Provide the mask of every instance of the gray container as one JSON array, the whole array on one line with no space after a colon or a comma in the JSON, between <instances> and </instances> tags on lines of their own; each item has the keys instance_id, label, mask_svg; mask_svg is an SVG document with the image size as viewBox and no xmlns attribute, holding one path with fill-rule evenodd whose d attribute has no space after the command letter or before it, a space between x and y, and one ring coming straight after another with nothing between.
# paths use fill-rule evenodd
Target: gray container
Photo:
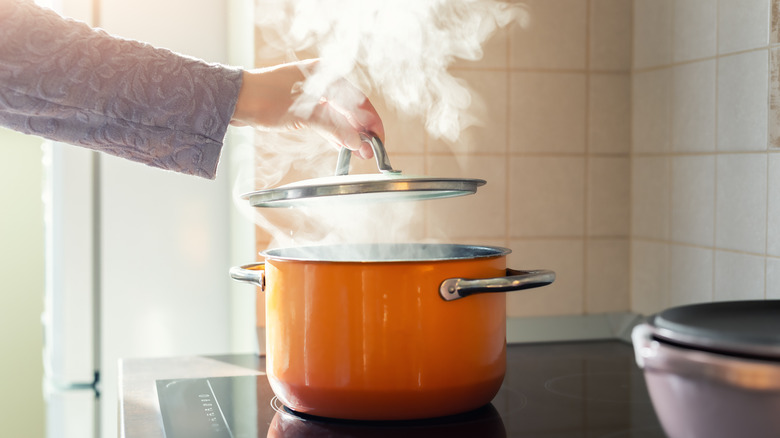
<instances>
[{"instance_id":1,"label":"gray container","mask_svg":"<svg viewBox=\"0 0 780 438\"><path fill-rule=\"evenodd\" d=\"M698 304L671 308L649 318L647 322L634 328L632 336L637 363L643 370L650 395L657 414L667 434L673 438L780 437L780 301L742 301Z\"/></svg>"}]
</instances>

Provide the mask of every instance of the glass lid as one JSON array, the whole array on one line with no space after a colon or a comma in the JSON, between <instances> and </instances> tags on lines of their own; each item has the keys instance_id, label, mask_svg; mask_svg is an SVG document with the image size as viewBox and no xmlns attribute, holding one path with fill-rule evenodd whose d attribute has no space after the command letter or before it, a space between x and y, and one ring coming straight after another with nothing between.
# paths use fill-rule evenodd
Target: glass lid
<instances>
[{"instance_id":1,"label":"glass lid","mask_svg":"<svg viewBox=\"0 0 780 438\"><path fill-rule=\"evenodd\" d=\"M340 149L335 176L311 179L280 186L276 188L257 191L242 195L255 207L287 207L329 205L333 202L382 202L422 200L444 198L474 194L478 188L487 182L481 179L459 178L445 178L403 175L401 171L392 169L382 142L376 136L363 139L371 144L380 174L348 175L351 151L345 148Z\"/></svg>"}]
</instances>

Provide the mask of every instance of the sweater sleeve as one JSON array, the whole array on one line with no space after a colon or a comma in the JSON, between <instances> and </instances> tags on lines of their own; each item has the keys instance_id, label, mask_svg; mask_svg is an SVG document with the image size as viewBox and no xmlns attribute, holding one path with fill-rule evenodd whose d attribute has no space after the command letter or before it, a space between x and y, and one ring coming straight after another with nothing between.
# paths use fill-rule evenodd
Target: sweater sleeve
<instances>
[{"instance_id":1,"label":"sweater sleeve","mask_svg":"<svg viewBox=\"0 0 780 438\"><path fill-rule=\"evenodd\" d=\"M22 132L93 149L160 168L214 179L225 134L234 110L242 78L241 69L208 63L135 41L118 38L80 22L64 18L27 0L0 0L0 125Z\"/></svg>"}]
</instances>

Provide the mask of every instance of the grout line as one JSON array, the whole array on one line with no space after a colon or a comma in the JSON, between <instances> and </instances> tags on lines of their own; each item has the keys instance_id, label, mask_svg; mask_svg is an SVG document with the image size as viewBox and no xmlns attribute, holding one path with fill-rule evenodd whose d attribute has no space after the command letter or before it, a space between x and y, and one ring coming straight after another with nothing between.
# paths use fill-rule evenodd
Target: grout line
<instances>
[{"instance_id":1,"label":"grout line","mask_svg":"<svg viewBox=\"0 0 780 438\"><path fill-rule=\"evenodd\" d=\"M505 68L495 67L451 67L449 71L474 72L500 72L509 71L515 73L529 73L552 74L572 74L576 73L583 74L592 73L608 75L623 75L632 73L631 69L624 70L622 69L595 69L591 70L575 68L562 68L528 67L511 67L509 66Z\"/></svg>"},{"instance_id":2,"label":"grout line","mask_svg":"<svg viewBox=\"0 0 780 438\"><path fill-rule=\"evenodd\" d=\"M511 155L515 157L553 158L582 158L590 156L593 156L605 158L628 158L632 155L629 153L624 153L596 152L588 153L584 151L582 152L564 152L560 153L548 152L526 152L520 151L518 152L512 152ZM650 154L657 156L660 154Z\"/></svg>"},{"instance_id":3,"label":"grout line","mask_svg":"<svg viewBox=\"0 0 780 438\"><path fill-rule=\"evenodd\" d=\"M712 270L710 300L714 302L715 296L716 284L717 278L716 274L717 270L717 237L718 223L717 219L718 205L718 160L716 154L714 166L713 197L713 232L712 241L713 245L712 252ZM714 133L714 147L716 152L721 152L718 147L719 141L718 131L719 127L718 121L719 117L719 70L720 58L718 55L720 43L719 38L719 30L716 24L715 35L716 55L714 59L715 63L715 93L714 102L715 116L713 125ZM720 17L720 1L716 5L716 23L719 23Z\"/></svg>"},{"instance_id":4,"label":"grout line","mask_svg":"<svg viewBox=\"0 0 780 438\"><path fill-rule=\"evenodd\" d=\"M590 110L590 89L591 83L590 60L590 46L591 42L590 35L592 16L591 0L586 0L585 41L585 64L586 68L585 77L585 100L584 104L585 116L584 148L585 146L583 197L583 283L582 287L583 293L583 304L582 311L586 316L589 312L588 298L590 293L588 285L589 276L588 272L589 266L588 254L590 245L589 238L589 215L590 181L590 121L591 117Z\"/></svg>"},{"instance_id":5,"label":"grout line","mask_svg":"<svg viewBox=\"0 0 780 438\"><path fill-rule=\"evenodd\" d=\"M660 152L654 153L637 152L633 136L632 140L632 174L640 165L637 159L644 157L663 159L662 174L658 176L666 187L663 193L666 197L661 214L662 233L665 238L658 241L665 242L671 237L671 195L672 191L671 170L671 160L670 156L672 139L672 92L673 80L671 64L667 64L648 68L636 68L637 61L634 57L632 80L640 73L655 71L667 73L664 99L665 107L663 107L666 136L661 143L652 145L653 149ZM659 244L660 248L664 254L659 266L661 270L658 281L661 282L658 302L661 308L668 307L671 294L670 290L671 264L669 260L671 255L669 245ZM673 42L674 38L672 34L668 41L667 50L673 63ZM671 7L667 12L672 33L674 26L673 20L674 16ZM632 227L632 243L643 240L635 235L636 230ZM641 290L642 295L646 296L651 291ZM632 204L635 196L632 192ZM636 11L633 16L636 20Z\"/></svg>"},{"instance_id":6,"label":"grout line","mask_svg":"<svg viewBox=\"0 0 780 438\"><path fill-rule=\"evenodd\" d=\"M675 39L674 34L676 14L674 12L674 8L670 7L668 12L669 18L671 37L669 38L667 50L669 54L669 58L672 62L668 70L668 77L670 81L666 87L667 121L668 134L665 147L665 156L667 189L666 212L665 218L666 236L667 240L672 240L672 212L673 206L672 199L674 192L673 186L674 182L672 166L673 167L672 151L674 150L673 144L675 143L674 134L674 96L675 74L677 69L674 62L674 51ZM672 304L672 273L673 265L671 261L673 245L665 245L666 256L664 269L666 283L665 288L665 306L668 307Z\"/></svg>"},{"instance_id":7,"label":"grout line","mask_svg":"<svg viewBox=\"0 0 780 438\"><path fill-rule=\"evenodd\" d=\"M766 178L765 191L766 189L765 214L764 265L764 300L768 295L768 268L769 242L769 238L770 216L769 212L770 200L770 157L769 153L771 141L771 123L772 116L771 111L772 89L772 73L773 69L772 56L771 48L767 54L767 65L768 71L766 97L767 123ZM770 8L770 39L771 37L771 23L772 17Z\"/></svg>"},{"instance_id":8,"label":"grout line","mask_svg":"<svg viewBox=\"0 0 780 438\"><path fill-rule=\"evenodd\" d=\"M700 152L692 151L688 152L684 151L664 153L640 152L635 153L631 155L639 157L659 157L670 156L674 157L707 156L730 155L759 155L776 154L780 153L780 150L715 150L711 151L704 151ZM717 119L715 125L717 130ZM717 99L717 91L716 93L716 101Z\"/></svg>"},{"instance_id":9,"label":"grout line","mask_svg":"<svg viewBox=\"0 0 780 438\"><path fill-rule=\"evenodd\" d=\"M714 60L716 61L720 58L742 55L743 54L758 52L770 49L774 46L770 45L763 45L763 46L737 51L731 52L724 54L718 54L711 56L704 57L658 65L637 68L633 68L631 72L633 74L645 73L649 72L658 71L674 67L687 65L702 62ZM716 40L718 38L716 34ZM716 49L717 47L717 41L716 43Z\"/></svg>"},{"instance_id":10,"label":"grout line","mask_svg":"<svg viewBox=\"0 0 780 438\"><path fill-rule=\"evenodd\" d=\"M481 152L477 150L476 151L458 152L441 152L433 151L426 154L411 152L406 152L394 153L393 157L421 158L430 157L496 157L503 158L508 155L516 157L555 158L580 158L588 156L593 156L605 158L629 158L631 153L609 152L593 152L589 154L582 152L566 152L562 153L546 152L509 152L505 151L501 152ZM659 156L662 154L641 154L649 156ZM694 153L690 154L679 154L682 155L697 155ZM707 155L705 152L699 155ZM779 149L776 153L780 153Z\"/></svg>"},{"instance_id":11,"label":"grout line","mask_svg":"<svg viewBox=\"0 0 780 438\"><path fill-rule=\"evenodd\" d=\"M629 68L629 106L629 143L628 147L629 155L629 210L628 217L629 221L628 238L629 243L628 278L628 295L629 310L634 312L634 292L633 288L634 282L633 257L634 251L634 224L633 211L634 187L633 183L634 169L634 126L633 119L634 113L633 109L634 89L633 85L634 77L633 67L635 62L636 31L635 2L631 0L630 5L631 9L630 13L631 27L631 40Z\"/></svg>"},{"instance_id":12,"label":"grout line","mask_svg":"<svg viewBox=\"0 0 780 438\"><path fill-rule=\"evenodd\" d=\"M634 164L634 158L629 158L629 170L628 187L629 191L628 212L628 295L629 311L635 311L633 298L634 294L633 286L634 284L634 271L633 267L634 257L634 213L633 209L634 189L633 178L635 165ZM633 138L633 124L631 121L630 126L630 139ZM633 140L629 141L633 144Z\"/></svg>"},{"instance_id":13,"label":"grout line","mask_svg":"<svg viewBox=\"0 0 780 438\"><path fill-rule=\"evenodd\" d=\"M771 0L769 7L768 39L767 62L768 67L767 78L767 124L766 173L767 177L766 182L766 207L765 230L764 280L764 299L768 299L769 293L768 276L769 264L769 239L770 217L770 161L772 149L772 118L773 76L773 59L777 58L772 56L776 46L773 46L774 24L780 3L776 0Z\"/></svg>"},{"instance_id":14,"label":"grout line","mask_svg":"<svg viewBox=\"0 0 780 438\"><path fill-rule=\"evenodd\" d=\"M668 184L667 191L667 205L665 223L666 221L666 233L668 241L673 241L673 235L672 212L674 205L672 200L674 195L674 184L675 180L673 171L674 161L670 155L665 158L666 164L666 176ZM670 306L672 301L672 274L673 264L671 260L672 256L673 245L666 244L668 252L665 265L667 283L666 288L666 307ZM670 114L670 132L672 118ZM668 145L671 149L671 137Z\"/></svg>"},{"instance_id":15,"label":"grout line","mask_svg":"<svg viewBox=\"0 0 780 438\"><path fill-rule=\"evenodd\" d=\"M686 152L686 151L662 153L644 152L629 152L625 153L613 152L564 152L560 153L550 152L528 152L518 151L514 152L510 151L508 155L512 157L557 158L582 158L587 157L610 158L655 158L678 157L701 157L727 155L780 155L780 149L772 150L728 150L699 152L695 151ZM437 157L494 157L503 158L507 156L506 152L482 152L478 151L460 152L438 152L434 151L426 154L404 152L393 154L394 157L430 158Z\"/></svg>"},{"instance_id":16,"label":"grout line","mask_svg":"<svg viewBox=\"0 0 780 438\"><path fill-rule=\"evenodd\" d=\"M661 239L634 236L633 240L649 243L653 243L671 245L697 249L716 251L726 253L749 256L780 260L780 255L773 255L725 248L714 246L702 245L684 242Z\"/></svg>"},{"instance_id":17,"label":"grout line","mask_svg":"<svg viewBox=\"0 0 780 438\"><path fill-rule=\"evenodd\" d=\"M771 141L771 108L772 86L772 59L771 49L767 51L767 79L766 102L767 119L766 146L766 169L765 198L765 225L764 248L764 276L763 280L764 294L764 300L768 294L767 279L768 261L767 256L769 252L769 195L770 180L769 167L770 157L768 153ZM769 24L770 40L771 38L772 4L770 4Z\"/></svg>"},{"instance_id":18,"label":"grout line","mask_svg":"<svg viewBox=\"0 0 780 438\"><path fill-rule=\"evenodd\" d=\"M554 240L558 241L567 240L573 240L582 241L585 237L581 235L541 235L537 236L529 235L517 235L509 237L513 240L535 241L542 240ZM597 236L590 236L589 240L598 241L605 241L624 240L630 237L627 235L601 235Z\"/></svg>"},{"instance_id":19,"label":"grout line","mask_svg":"<svg viewBox=\"0 0 780 438\"><path fill-rule=\"evenodd\" d=\"M506 67L505 71L506 91L508 97L506 102L505 113L506 122L504 127L505 133L505 148L504 152L505 172L505 217L504 238L506 246L510 248L511 240L511 199L512 195L511 172L512 142L510 124L511 124L512 78L512 74L510 68L512 44L511 43L511 30L507 29L505 33L505 40L506 44L505 57Z\"/></svg>"}]
</instances>

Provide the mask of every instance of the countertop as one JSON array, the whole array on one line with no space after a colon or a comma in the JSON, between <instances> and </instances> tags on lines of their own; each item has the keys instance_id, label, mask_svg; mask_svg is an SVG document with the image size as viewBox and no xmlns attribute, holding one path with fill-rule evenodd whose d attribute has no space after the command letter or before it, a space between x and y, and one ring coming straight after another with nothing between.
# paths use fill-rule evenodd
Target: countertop
<instances>
[{"instance_id":1,"label":"countertop","mask_svg":"<svg viewBox=\"0 0 780 438\"><path fill-rule=\"evenodd\" d=\"M164 430L155 385L156 380L188 378L258 375L265 374L259 370L264 364L261 357L250 354L238 355L200 356L157 358L138 358L121 360L119 366L119 436L129 438L165 438Z\"/></svg>"},{"instance_id":2,"label":"countertop","mask_svg":"<svg viewBox=\"0 0 780 438\"><path fill-rule=\"evenodd\" d=\"M601 341L509 344L507 351L507 375L500 391L491 404L500 415L497 421L501 437L569 437L573 436L604 437L635 436L650 437L665 437L650 402L642 374L634 362L632 346L624 342L612 340ZM274 427L280 416L293 424L302 422L287 413L276 411L269 406L272 394L263 375L264 357L248 354L244 355L200 356L121 360L119 370L119 436L129 438L165 438L165 431L158 396L158 384L167 397L168 380L203 379L214 382L247 378L230 376L250 376L264 395L255 399L255 390L251 391L251 403L239 402L244 409L251 405L251 422L258 431L241 436L280 436ZM303 420L304 431L313 426L319 433L325 430L333 436L333 427L327 423L307 422ZM188 413L184 418L185 424L195 424L197 419ZM181 405L178 398L173 401L175 407ZM397 428L392 433L403 431ZM446 432L452 437L451 429Z\"/></svg>"}]
</instances>

